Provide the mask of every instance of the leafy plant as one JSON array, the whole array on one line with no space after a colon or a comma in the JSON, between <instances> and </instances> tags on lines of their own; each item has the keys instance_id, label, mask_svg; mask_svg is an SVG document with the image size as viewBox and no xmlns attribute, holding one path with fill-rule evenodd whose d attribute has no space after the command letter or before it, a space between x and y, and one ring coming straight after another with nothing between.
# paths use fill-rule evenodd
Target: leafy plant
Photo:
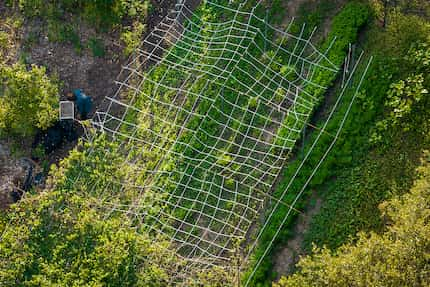
<instances>
[{"instance_id":1,"label":"leafy plant","mask_svg":"<svg viewBox=\"0 0 430 287\"><path fill-rule=\"evenodd\" d=\"M9 133L24 136L32 135L36 128L46 129L55 121L58 116L58 97L59 89L56 80L48 77L45 68L32 65L28 71L25 66L21 64L16 64L11 66L0 65L0 83L2 83L0 87L0 130L4 133Z\"/></svg>"},{"instance_id":2,"label":"leafy plant","mask_svg":"<svg viewBox=\"0 0 430 287\"><path fill-rule=\"evenodd\" d=\"M332 28L327 38L320 46L327 47L335 36L337 40L328 54L328 58L336 65L341 65L346 55L350 43L356 41L358 34L360 28L367 23L370 16L369 6L355 2L351 2L344 7L333 19ZM285 241L290 235L289 227L294 221L294 216L290 216L279 235L276 239L269 253L263 260L253 276L251 283L257 286L269 286L271 278L275 276L273 272L271 256L277 245ZM254 253L254 262L257 262L264 253L266 248L271 241L278 227L288 210L285 206L279 206L274 212L272 219L269 221L258 243L258 247ZM305 167L299 174L290 188L290 192L282 200L287 203L293 201L297 192L307 179L311 171L306 166L315 164L324 152L323 147L328 145L329 137L322 137L321 142L313 152ZM289 180L295 172L303 158L300 154L297 160L290 162L282 172L281 179L274 192L273 196L277 197L281 195L287 186ZM313 180L311 185L316 185L320 184L329 177L332 170L328 167L336 162L334 158L328 158L320 168L318 173ZM325 70L317 69L315 74L314 81L323 86L330 86L336 78L336 74L330 73ZM326 90L309 86L306 91L321 100ZM336 115L331 121L327 129L335 128L341 119ZM340 151L336 159L347 159L349 155L347 152ZM254 266L250 264L251 268L244 275L245 280ZM289 133L286 129L281 129L278 133ZM287 116L285 126L289 126L288 120L292 120ZM296 208L299 208L303 202L299 202ZM308 140L312 142L313 136ZM341 110L338 115L342 115ZM305 150L309 148L308 145Z\"/></svg>"},{"instance_id":3,"label":"leafy plant","mask_svg":"<svg viewBox=\"0 0 430 287\"><path fill-rule=\"evenodd\" d=\"M121 34L121 40L125 43L124 54L127 56L131 55L139 46L141 43L143 34L144 34L146 27L146 25L140 22L136 21L135 20L132 27L127 27Z\"/></svg>"},{"instance_id":4,"label":"leafy plant","mask_svg":"<svg viewBox=\"0 0 430 287\"><path fill-rule=\"evenodd\" d=\"M40 144L36 146L32 151L32 158L40 159L44 157L45 155L45 150L43 146L43 145Z\"/></svg>"},{"instance_id":5,"label":"leafy plant","mask_svg":"<svg viewBox=\"0 0 430 287\"><path fill-rule=\"evenodd\" d=\"M391 84L384 104L388 114L385 118L377 123L377 128L372 137L372 141L376 142L381 140L386 130L390 127L399 127L406 131L415 128L419 128L424 131L426 130L423 126L429 125L426 115L426 111L429 106L429 101L428 97L430 84L430 78L428 75L430 71L430 42L418 44L413 44L408 54L405 58L404 66L409 66L409 69L413 71L411 75L406 78Z\"/></svg>"},{"instance_id":6,"label":"leafy plant","mask_svg":"<svg viewBox=\"0 0 430 287\"><path fill-rule=\"evenodd\" d=\"M50 0L46 1L40 0L10 0L14 3L18 2L18 6L25 15L31 17L44 17L52 20L57 19L61 16L60 11L79 14L83 15L86 20L96 25L98 28L103 29L109 28L112 26L120 24L122 20L126 18L131 19L142 20L146 17L147 12L150 7L149 1L133 0L95 0L91 1L73 0Z\"/></svg>"},{"instance_id":7,"label":"leafy plant","mask_svg":"<svg viewBox=\"0 0 430 287\"><path fill-rule=\"evenodd\" d=\"M106 52L105 51L104 44L102 40L98 38L90 38L88 42L88 46L92 52L93 56L96 57L104 57Z\"/></svg>"},{"instance_id":8,"label":"leafy plant","mask_svg":"<svg viewBox=\"0 0 430 287\"><path fill-rule=\"evenodd\" d=\"M76 32L74 26L68 23L63 23L58 20L48 20L47 30L48 32L48 37L49 41L54 42L58 42L62 43L65 42L70 43L74 46L75 50L79 53L82 48L82 44L79 36Z\"/></svg>"},{"instance_id":9,"label":"leafy plant","mask_svg":"<svg viewBox=\"0 0 430 287\"><path fill-rule=\"evenodd\" d=\"M272 286L277 287L300 286L382 286L428 286L430 282L428 271L430 267L428 260L430 243L430 228L429 224L430 212L430 165L425 159L419 170L420 176L410 191L401 197L395 197L379 206L387 224L386 230L383 234L359 232L357 243L351 243L338 248L335 254L326 248L320 249L314 248L312 255L302 258L298 264L299 270L288 278L284 277Z\"/></svg>"}]
</instances>

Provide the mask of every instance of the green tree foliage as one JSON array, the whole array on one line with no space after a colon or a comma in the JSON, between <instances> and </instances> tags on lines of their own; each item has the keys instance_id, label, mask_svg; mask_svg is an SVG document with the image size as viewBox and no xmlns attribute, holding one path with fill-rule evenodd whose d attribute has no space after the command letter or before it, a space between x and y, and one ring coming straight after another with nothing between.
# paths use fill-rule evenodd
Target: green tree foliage
<instances>
[{"instance_id":1,"label":"green tree foliage","mask_svg":"<svg viewBox=\"0 0 430 287\"><path fill-rule=\"evenodd\" d=\"M311 243L315 243L320 247L324 245L334 249L346 242L360 231L380 230L383 226L377 206L394 195L402 194L408 191L412 183L415 168L419 162L419 155L424 147L428 146L429 97L424 91L429 89L428 72L428 50L425 46L429 35L428 22L414 15L403 15L396 17L390 17L391 20L386 28L380 27L379 23L370 26L365 44L366 50L375 55L375 60L363 85L363 90L354 106L342 132L340 139L317 175L322 180L314 188L321 196L324 203L319 213L312 218L311 225L305 236L304 248L311 250ZM391 25L405 29L392 28ZM416 95L412 90L421 93ZM405 27L410 24L413 28Z\"/></svg>"},{"instance_id":2,"label":"green tree foliage","mask_svg":"<svg viewBox=\"0 0 430 287\"><path fill-rule=\"evenodd\" d=\"M341 247L334 253L325 248L321 249L315 248L312 255L302 258L298 265L299 271L290 277L281 279L274 287L305 286L397 286L430 286L430 269L430 173L429 154L426 152L426 158L419 170L420 175L410 192L401 197L397 197L384 203L380 207L387 223L386 231L382 234L372 233L359 233L357 244L347 244Z\"/></svg>"},{"instance_id":3,"label":"green tree foliage","mask_svg":"<svg viewBox=\"0 0 430 287\"><path fill-rule=\"evenodd\" d=\"M0 131L23 136L27 136L32 134L36 128L44 129L50 126L58 116L58 95L59 91L57 82L47 76L45 68L32 65L31 69L27 69L25 65L17 63L11 66L3 65L0 66Z\"/></svg>"},{"instance_id":4,"label":"green tree foliage","mask_svg":"<svg viewBox=\"0 0 430 287\"><path fill-rule=\"evenodd\" d=\"M124 43L125 45L124 54L128 56L132 54L139 46L141 44L141 40L146 28L146 25L140 22L136 21L135 21L131 27L127 27L123 32L121 35L121 39Z\"/></svg>"},{"instance_id":5,"label":"green tree foliage","mask_svg":"<svg viewBox=\"0 0 430 287\"><path fill-rule=\"evenodd\" d=\"M180 274L180 270L185 267L186 262L168 248L171 242L158 235L151 235L123 213L113 211L106 216L108 212L100 202L100 196L108 187L110 192L123 192L115 195L119 205L130 199L132 191L120 190L120 185L115 183L130 175L131 170L124 166L122 156L118 151L118 145L102 135L95 137L91 143L81 144L61 163L59 168L52 168L47 185L47 189L37 194L30 194L17 205L13 206L7 213L0 216L0 230L2 237L0 244L0 278L1 286L147 286L172 286L171 279ZM196 283L197 279L205 286L225 286L227 277L224 271L215 269L195 274L192 278L185 278L184 286L201 286ZM150 209L149 204L142 212Z\"/></svg>"},{"instance_id":6,"label":"green tree foliage","mask_svg":"<svg viewBox=\"0 0 430 287\"><path fill-rule=\"evenodd\" d=\"M168 266L174 270L174 263L169 254L163 252L163 248L154 246L150 240L143 235L138 235L124 218L104 219L102 215L91 208L89 202L78 196L66 196L57 191L42 194L36 197L28 199L13 211L14 224L5 232L5 236L0 244L0 281L3 286L164 286L163 282L167 282L168 274L160 268ZM146 256L151 257L153 261L145 260ZM160 241L161 246L166 244Z\"/></svg>"},{"instance_id":7,"label":"green tree foliage","mask_svg":"<svg viewBox=\"0 0 430 287\"><path fill-rule=\"evenodd\" d=\"M395 9L388 17L389 19L389 23L384 34L384 36L381 40L386 49L383 49L391 54L400 53L407 54L411 44L419 42L426 42L430 31L430 23L425 19L416 15L407 15L402 13Z\"/></svg>"},{"instance_id":8,"label":"green tree foliage","mask_svg":"<svg viewBox=\"0 0 430 287\"><path fill-rule=\"evenodd\" d=\"M423 0L369 0L372 5L375 13L376 18L383 22L385 27L388 23L386 22L392 22L388 20L390 14L394 9L404 14L414 14L426 17L430 17L430 2Z\"/></svg>"},{"instance_id":9,"label":"green tree foliage","mask_svg":"<svg viewBox=\"0 0 430 287\"><path fill-rule=\"evenodd\" d=\"M413 129L421 130L425 132L430 124L427 116L427 112L430 107L429 91L430 87L430 35L425 42L414 43L402 63L408 70L412 71L409 76L405 79L400 80L391 84L384 104L387 111L387 116L382 120L377 123L377 130L372 137L373 141L381 140L384 131L391 127L395 128L399 127L406 131ZM427 33L428 36L430 33L430 29Z\"/></svg>"},{"instance_id":10,"label":"green tree foliage","mask_svg":"<svg viewBox=\"0 0 430 287\"><path fill-rule=\"evenodd\" d=\"M398 82L391 85L391 88L388 94L386 105L391 110L390 114L393 124L397 124L400 119L411 114L412 110L414 104L419 104L421 101L428 93L424 86L424 78L422 74L409 77L405 80L401 80Z\"/></svg>"}]
</instances>

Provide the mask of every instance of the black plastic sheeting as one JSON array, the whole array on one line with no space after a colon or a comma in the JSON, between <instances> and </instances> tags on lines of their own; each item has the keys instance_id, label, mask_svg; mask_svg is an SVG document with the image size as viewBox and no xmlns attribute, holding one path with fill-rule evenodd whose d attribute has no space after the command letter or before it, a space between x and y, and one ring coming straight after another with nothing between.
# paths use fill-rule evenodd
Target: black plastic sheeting
<instances>
[{"instance_id":1,"label":"black plastic sheeting","mask_svg":"<svg viewBox=\"0 0 430 287\"><path fill-rule=\"evenodd\" d=\"M52 126L46 130L38 133L35 138L33 144L33 149L40 145L42 145L44 149L46 154L48 154L61 147L62 144L67 141L73 141L77 139L78 135L74 126L73 120L61 120L63 121L58 121Z\"/></svg>"}]
</instances>

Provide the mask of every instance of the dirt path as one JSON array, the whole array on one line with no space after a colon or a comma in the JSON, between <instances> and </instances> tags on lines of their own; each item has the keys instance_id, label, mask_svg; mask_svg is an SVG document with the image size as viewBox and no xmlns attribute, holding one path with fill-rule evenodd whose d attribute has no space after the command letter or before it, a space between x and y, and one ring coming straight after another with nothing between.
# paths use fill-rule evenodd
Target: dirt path
<instances>
[{"instance_id":1,"label":"dirt path","mask_svg":"<svg viewBox=\"0 0 430 287\"><path fill-rule=\"evenodd\" d=\"M274 265L274 270L277 274L276 281L283 275L291 274L294 270L296 264L301 256L305 254L303 251L302 244L306 230L309 228L312 217L319 212L322 204L321 198L314 192L309 202L316 201L313 205L308 207L308 209L298 216L297 222L295 225L293 230L294 234L292 238L287 241L286 245L281 247L275 254L273 259Z\"/></svg>"}]
</instances>

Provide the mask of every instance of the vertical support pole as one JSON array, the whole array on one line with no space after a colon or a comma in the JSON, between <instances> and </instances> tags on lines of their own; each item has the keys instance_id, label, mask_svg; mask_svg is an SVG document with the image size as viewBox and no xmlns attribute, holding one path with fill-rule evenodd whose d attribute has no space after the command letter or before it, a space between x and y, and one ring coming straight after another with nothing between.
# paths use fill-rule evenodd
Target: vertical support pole
<instances>
[{"instance_id":1,"label":"vertical support pole","mask_svg":"<svg viewBox=\"0 0 430 287\"><path fill-rule=\"evenodd\" d=\"M240 287L240 269L239 260L237 260L236 280L236 286L239 287Z\"/></svg>"},{"instance_id":2,"label":"vertical support pole","mask_svg":"<svg viewBox=\"0 0 430 287\"><path fill-rule=\"evenodd\" d=\"M234 282L232 282L233 286L238 287L242 286L241 285L240 266L240 242L238 238L233 238L234 245L235 245L233 258L234 278Z\"/></svg>"},{"instance_id":3,"label":"vertical support pole","mask_svg":"<svg viewBox=\"0 0 430 287\"><path fill-rule=\"evenodd\" d=\"M266 12L264 22L265 29L264 32L264 53L266 53L267 49L267 28L268 16L269 12L266 8Z\"/></svg>"},{"instance_id":4,"label":"vertical support pole","mask_svg":"<svg viewBox=\"0 0 430 287\"><path fill-rule=\"evenodd\" d=\"M343 89L345 82L345 81L347 77L349 74L349 68L351 63L352 51L352 47L350 42L348 52L345 58L343 70L342 84L341 86Z\"/></svg>"},{"instance_id":5,"label":"vertical support pole","mask_svg":"<svg viewBox=\"0 0 430 287\"><path fill-rule=\"evenodd\" d=\"M355 60L356 44L353 44L352 46L350 60L350 66L354 67L355 63L355 61L353 60Z\"/></svg>"}]
</instances>

